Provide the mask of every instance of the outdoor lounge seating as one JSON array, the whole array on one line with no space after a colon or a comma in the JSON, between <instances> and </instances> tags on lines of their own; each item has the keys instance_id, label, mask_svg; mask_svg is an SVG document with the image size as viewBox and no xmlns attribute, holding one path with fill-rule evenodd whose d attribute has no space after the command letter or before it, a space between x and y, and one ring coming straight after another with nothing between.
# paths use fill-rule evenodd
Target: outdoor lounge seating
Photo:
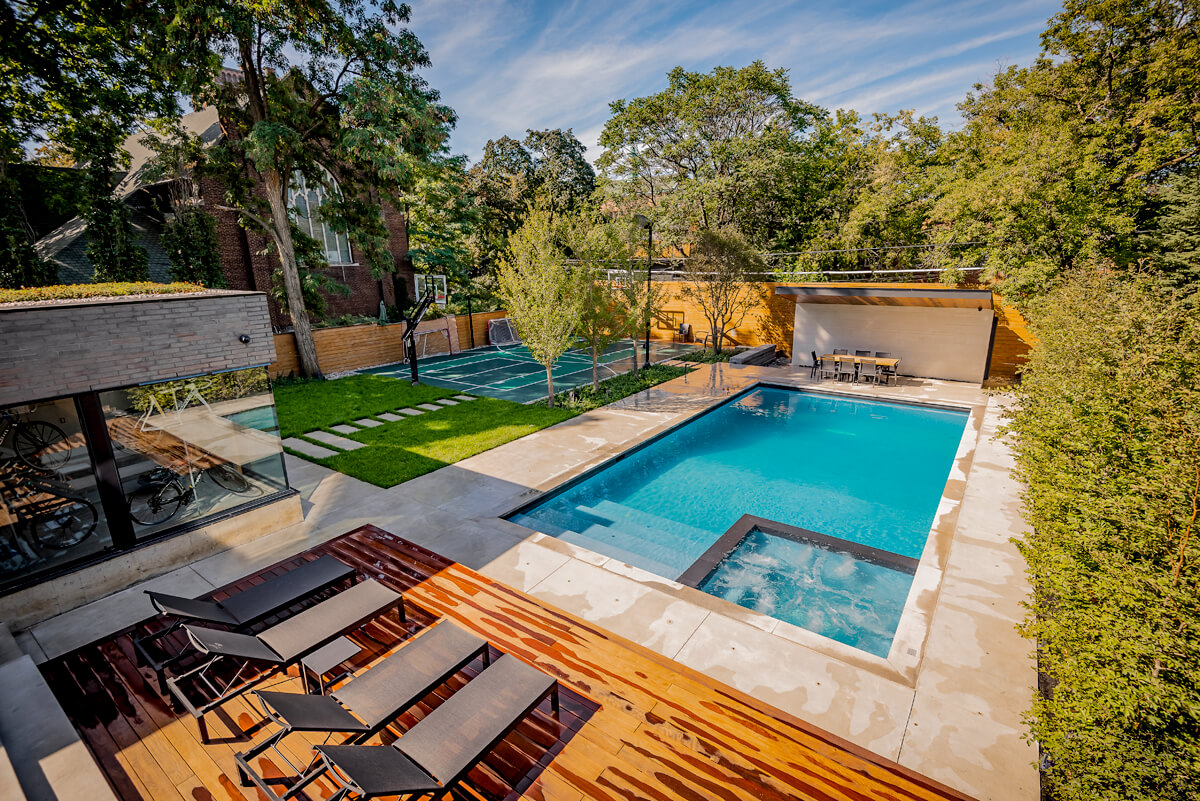
<instances>
[{"instance_id":1,"label":"outdoor lounge seating","mask_svg":"<svg viewBox=\"0 0 1200 801\"><path fill-rule=\"evenodd\" d=\"M386 796L441 795L451 790L473 765L489 753L520 721L549 695L555 713L559 709L557 680L514 656L505 654L390 745L316 745L322 762L319 770L339 787L329 801L342 801L347 798L368 799Z\"/></svg>"},{"instance_id":2,"label":"outdoor lounge seating","mask_svg":"<svg viewBox=\"0 0 1200 801\"><path fill-rule=\"evenodd\" d=\"M198 651L213 657L190 671L167 679L166 684L171 695L198 720L202 742L208 742L204 715L232 698L240 695L275 673L297 663L305 657L333 640L358 628L392 608L398 608L401 622L405 619L402 595L373 580L369 580L358 584L256 635L213 629L185 624L183 628ZM222 681L215 679L214 667L224 660L237 660L239 666L232 678ZM192 702L187 690L192 681L202 686L216 697L198 704ZM256 662L269 667L252 678L243 680L241 675Z\"/></svg>"},{"instance_id":3,"label":"outdoor lounge seating","mask_svg":"<svg viewBox=\"0 0 1200 801\"><path fill-rule=\"evenodd\" d=\"M165 637L176 630L186 621L200 622L226 626L235 631L244 631L271 615L305 600L342 582L356 580L356 571L331 556L323 556L219 601L203 598L185 598L148 590L149 601L159 613L176 619L171 625L148 636L134 639L134 643L139 658L154 670L158 678L160 692L166 695L165 672L167 667L179 661L187 652L165 656L152 653L147 644Z\"/></svg>"},{"instance_id":4,"label":"outdoor lounge seating","mask_svg":"<svg viewBox=\"0 0 1200 801\"><path fill-rule=\"evenodd\" d=\"M279 726L279 730L244 753L235 754L242 784L248 786L251 781L267 794L278 799L291 798L313 780L308 774L312 764L299 766L290 761L279 747L282 740L293 732L345 732L352 735L348 743L364 742L476 658L481 656L485 667L491 662L487 641L468 632L451 622L444 620L414 637L380 663L344 685L331 696L261 691L253 693L260 703L267 718ZM269 750L296 771L297 781L282 795L276 795L270 785L281 779L263 777L253 768L253 759Z\"/></svg>"}]
</instances>

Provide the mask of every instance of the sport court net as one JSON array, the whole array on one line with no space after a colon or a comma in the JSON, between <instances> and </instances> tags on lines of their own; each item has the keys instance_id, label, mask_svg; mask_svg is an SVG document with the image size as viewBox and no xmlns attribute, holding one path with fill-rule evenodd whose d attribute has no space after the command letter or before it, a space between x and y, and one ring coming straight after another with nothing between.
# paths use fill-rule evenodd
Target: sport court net
<instances>
[{"instance_id":1,"label":"sport court net","mask_svg":"<svg viewBox=\"0 0 1200 801\"><path fill-rule=\"evenodd\" d=\"M546 377L544 367L534 359L523 345L493 346L479 348L452 355L433 356L418 361L420 380L425 383L472 394L524 403L544 398L546 394ZM592 382L590 353L580 349L573 349L566 352L553 367L555 392L571 389ZM599 372L601 380L626 372L632 367L632 341L626 340L609 346L601 356ZM657 363L696 349L696 345L651 341L651 361ZM408 377L408 365L398 364L371 369L367 372L404 379ZM643 343L638 341L638 358L641 363Z\"/></svg>"}]
</instances>

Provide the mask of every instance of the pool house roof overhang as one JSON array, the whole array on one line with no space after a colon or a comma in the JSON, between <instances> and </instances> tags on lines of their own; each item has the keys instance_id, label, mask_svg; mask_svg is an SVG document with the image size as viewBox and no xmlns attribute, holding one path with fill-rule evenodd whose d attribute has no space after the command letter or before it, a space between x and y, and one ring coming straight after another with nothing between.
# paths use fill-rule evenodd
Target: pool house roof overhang
<instances>
[{"instance_id":1,"label":"pool house roof overhang","mask_svg":"<svg viewBox=\"0 0 1200 801\"><path fill-rule=\"evenodd\" d=\"M775 294L788 297L797 303L860 305L993 309L992 290L927 287L846 286L820 285L780 286L775 288Z\"/></svg>"}]
</instances>

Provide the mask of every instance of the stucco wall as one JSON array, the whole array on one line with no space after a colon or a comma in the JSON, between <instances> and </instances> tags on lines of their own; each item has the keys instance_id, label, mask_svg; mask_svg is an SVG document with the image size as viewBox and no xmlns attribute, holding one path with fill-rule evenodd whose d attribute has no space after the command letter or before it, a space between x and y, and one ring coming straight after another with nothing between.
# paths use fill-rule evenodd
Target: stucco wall
<instances>
[{"instance_id":1,"label":"stucco wall","mask_svg":"<svg viewBox=\"0 0 1200 801\"><path fill-rule=\"evenodd\" d=\"M906 375L981 383L986 375L988 348L992 329L993 311L985 308L981 311L974 309L796 303L793 344L793 364L809 364L812 350L820 355L838 348L891 352L902 359L897 372Z\"/></svg>"},{"instance_id":2,"label":"stucco wall","mask_svg":"<svg viewBox=\"0 0 1200 801\"><path fill-rule=\"evenodd\" d=\"M0 361L0 407L36 400L268 364L276 358L266 297L263 293L217 292L189 295L70 301L33 305L0 307L0 338L5 356ZM249 337L248 345L238 341L243 334Z\"/></svg>"}]
</instances>

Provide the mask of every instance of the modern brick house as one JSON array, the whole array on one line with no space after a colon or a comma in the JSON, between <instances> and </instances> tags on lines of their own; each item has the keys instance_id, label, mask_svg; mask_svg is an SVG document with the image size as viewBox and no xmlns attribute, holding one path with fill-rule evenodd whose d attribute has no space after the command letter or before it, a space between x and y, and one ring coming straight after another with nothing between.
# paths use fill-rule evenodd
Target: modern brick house
<instances>
[{"instance_id":1,"label":"modern brick house","mask_svg":"<svg viewBox=\"0 0 1200 801\"><path fill-rule=\"evenodd\" d=\"M391 235L390 249L398 270L382 280L375 279L343 232L325 231L319 220L302 219L300 224L319 239L325 238L330 265L328 275L351 288L350 295L328 294L328 315L333 317L345 314L378 315L380 302L393 306L400 290L409 298L415 296L413 271L408 258L408 243L404 215L389 206L384 209L385 221ZM220 261L229 289L267 292L272 325L279 331L291 325L285 310L271 295L272 275L279 265L276 257L267 253L267 239L253 228L242 228L236 213L219 209L224 203L224 189L218 181L206 177L198 182L204 208L216 218ZM159 240L168 208L166 183L150 183L142 176L153 154L140 140L140 134L133 134L123 145L130 158L130 168L113 191L128 204L139 244L148 251L151 281L170 282L170 261ZM37 242L39 252L59 265L59 284L86 283L94 281L94 269L86 257L87 223L77 216ZM223 136L215 107L207 107L183 117L184 127L210 145ZM305 201L304 187L294 187L293 194Z\"/></svg>"}]
</instances>

